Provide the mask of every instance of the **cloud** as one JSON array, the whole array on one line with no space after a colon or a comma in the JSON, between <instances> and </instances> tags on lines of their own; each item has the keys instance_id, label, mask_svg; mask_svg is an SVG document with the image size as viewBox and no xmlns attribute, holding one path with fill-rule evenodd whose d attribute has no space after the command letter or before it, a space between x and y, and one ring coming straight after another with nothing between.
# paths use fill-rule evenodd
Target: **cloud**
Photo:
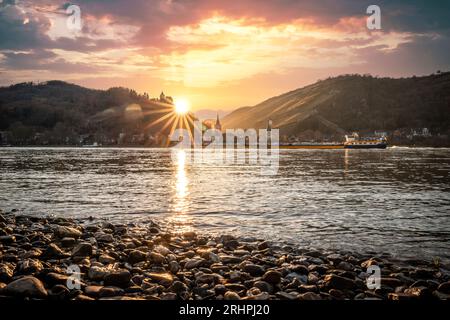
<instances>
[{"instance_id":1,"label":"cloud","mask_svg":"<svg viewBox=\"0 0 450 320\"><path fill-rule=\"evenodd\" d=\"M382 31L370 31L366 29L366 9L373 1L333 0L308 1L294 0L275 0L271 1L249 0L232 1L212 0L79 0L75 3L80 6L83 26L81 31L67 30L65 9L69 3L55 0L22 0L16 3L10 0L0 3L0 68L3 84L36 77L48 79L57 78L103 87L113 83L117 85L132 85L145 91L157 86L179 91L197 101L200 107L210 107L215 98L224 107L255 101L270 93L280 93L331 75L357 72L393 76L430 73L438 69L449 69L450 20L448 16L450 5L448 1L420 1L380 0L377 4L381 7ZM236 89L241 95L234 95Z\"/></svg>"}]
</instances>

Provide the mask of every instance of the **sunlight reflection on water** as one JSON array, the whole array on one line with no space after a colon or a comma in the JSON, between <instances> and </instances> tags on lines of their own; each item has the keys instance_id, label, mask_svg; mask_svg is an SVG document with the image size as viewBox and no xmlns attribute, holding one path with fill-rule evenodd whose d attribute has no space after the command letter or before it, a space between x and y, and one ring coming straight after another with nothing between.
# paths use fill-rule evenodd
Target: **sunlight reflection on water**
<instances>
[{"instance_id":1,"label":"sunlight reflection on water","mask_svg":"<svg viewBox=\"0 0 450 320\"><path fill-rule=\"evenodd\" d=\"M428 257L437 256L450 259L450 149L419 149L395 148L384 150L280 150L280 163L277 176L262 176L258 166L241 164L216 164L208 154L201 164L191 163L189 151L181 150L172 151L167 149L45 148L0 148L0 208L5 210L16 208L35 215L50 214L84 218L89 216L100 217L120 222L144 222L150 219L165 221L175 225L179 231L197 229L214 233L230 233L301 244L305 246L354 250L373 250L392 253L398 256Z\"/></svg>"}]
</instances>

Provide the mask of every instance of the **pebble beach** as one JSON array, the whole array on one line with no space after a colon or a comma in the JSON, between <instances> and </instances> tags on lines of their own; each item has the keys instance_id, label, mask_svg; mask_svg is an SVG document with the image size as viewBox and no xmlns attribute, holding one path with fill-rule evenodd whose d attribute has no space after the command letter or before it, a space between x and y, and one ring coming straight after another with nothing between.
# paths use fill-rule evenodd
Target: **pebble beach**
<instances>
[{"instance_id":1,"label":"pebble beach","mask_svg":"<svg viewBox=\"0 0 450 320\"><path fill-rule=\"evenodd\" d=\"M241 238L230 235L203 235L192 231L181 233L156 223L140 224L114 224L103 220L89 219L84 221L50 216L44 217L29 216L15 211L0 213L0 300L141 300L448 300L450 296L450 268L438 261L412 260L398 261L390 257L358 253L323 251L274 243L261 239ZM377 265L381 272L380 287L370 290L367 285L367 267Z\"/></svg>"}]
</instances>

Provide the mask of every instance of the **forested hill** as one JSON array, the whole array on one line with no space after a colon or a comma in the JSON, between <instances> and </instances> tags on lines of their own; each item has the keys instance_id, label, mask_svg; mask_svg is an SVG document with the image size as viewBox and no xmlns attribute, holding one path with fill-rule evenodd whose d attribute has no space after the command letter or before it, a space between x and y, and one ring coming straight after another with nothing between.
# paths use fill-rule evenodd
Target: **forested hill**
<instances>
[{"instance_id":1,"label":"forested hill","mask_svg":"<svg viewBox=\"0 0 450 320\"><path fill-rule=\"evenodd\" d=\"M0 131L7 134L10 142L14 144L29 144L36 140L43 140L49 144L70 143L77 143L80 136L96 136L97 140L113 141L122 133L126 132L130 136L142 133L144 128L146 133L157 133L161 128L161 124L147 127L144 127L165 113L156 111L170 108L170 101L160 101L160 99L152 99L146 94L138 94L133 90L121 87L111 88L107 90L94 90L61 81L49 81L44 83L22 83L0 88Z\"/></svg>"},{"instance_id":2,"label":"forested hill","mask_svg":"<svg viewBox=\"0 0 450 320\"><path fill-rule=\"evenodd\" d=\"M428 76L396 79L357 75L345 75L320 81L314 84L269 99L257 105L236 110L225 117L222 122L226 128L265 128L269 119L273 121L273 127L281 128L281 133L299 135L305 132L320 132L327 134L356 131L363 132L386 131L390 132L399 131L405 133L426 128L433 134L448 134L450 126L450 72L440 73Z\"/></svg>"}]
</instances>

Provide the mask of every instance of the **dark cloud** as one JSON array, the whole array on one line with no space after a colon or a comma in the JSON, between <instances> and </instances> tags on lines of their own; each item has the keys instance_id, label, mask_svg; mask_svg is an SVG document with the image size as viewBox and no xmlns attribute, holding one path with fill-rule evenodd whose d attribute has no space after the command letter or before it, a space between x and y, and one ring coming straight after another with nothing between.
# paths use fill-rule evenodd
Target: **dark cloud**
<instances>
[{"instance_id":1,"label":"dark cloud","mask_svg":"<svg viewBox=\"0 0 450 320\"><path fill-rule=\"evenodd\" d=\"M23 12L16 6L10 5L0 9L0 49L21 50L31 48L44 48L49 46L51 42L50 38L46 34L51 24L50 20L42 16L37 17Z\"/></svg>"},{"instance_id":2,"label":"dark cloud","mask_svg":"<svg viewBox=\"0 0 450 320\"><path fill-rule=\"evenodd\" d=\"M104 71L97 66L84 63L73 63L59 57L54 53L48 50L42 50L38 49L26 53L6 52L2 52L3 60L2 67L9 70L40 70L58 73L91 73Z\"/></svg>"},{"instance_id":3,"label":"dark cloud","mask_svg":"<svg viewBox=\"0 0 450 320\"><path fill-rule=\"evenodd\" d=\"M366 61L361 65L348 67L344 72L369 72L380 75L379 69L394 75L429 73L438 69L449 70L450 66L448 55L450 47L450 1L398 0L340 0L317 0L313 1L291 0L229 0L78 0L74 3L81 7L82 18L95 20L106 19L110 25L129 25L137 27L137 33L124 40L102 38L102 29L84 22L83 31L78 37L63 37L52 39L47 35L51 27L51 22L46 12L54 12L61 15L71 2L55 0L21 0L18 7L13 0L4 0L0 5L0 54L4 55L0 66L5 70L43 70L72 73L95 72L102 68L78 63L72 63L56 56L51 50L56 49L86 53L105 50L132 47L139 48L144 55L151 56L157 50L165 52L175 51L180 52L189 50L189 44L171 43L166 37L166 31L172 26L182 26L195 24L215 13L234 18L263 18L267 26L290 22L296 19L309 19L319 26L330 27L336 26L341 19L351 17L364 17L368 6L372 4L380 5L382 17L382 32L411 32L410 42L401 44L396 48L388 51L385 47L373 46L355 51L360 61ZM368 45L370 40L327 39L316 45L337 48L349 46ZM203 50L209 50L217 45L213 43L204 46ZM317 74L321 75L331 70L321 70ZM374 33L372 40L376 38Z\"/></svg>"}]
</instances>

